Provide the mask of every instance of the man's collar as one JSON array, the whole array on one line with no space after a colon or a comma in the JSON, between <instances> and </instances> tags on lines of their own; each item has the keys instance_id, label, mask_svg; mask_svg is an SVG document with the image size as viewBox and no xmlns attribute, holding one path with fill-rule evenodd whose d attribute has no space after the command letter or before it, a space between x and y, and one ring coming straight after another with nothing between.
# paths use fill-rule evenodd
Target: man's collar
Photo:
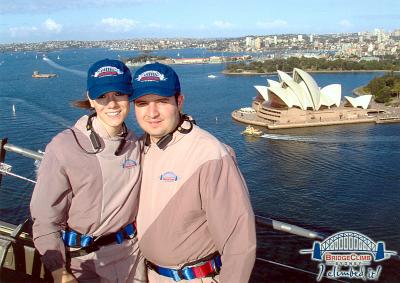
<instances>
[{"instance_id":1,"label":"man's collar","mask_svg":"<svg viewBox=\"0 0 400 283\"><path fill-rule=\"evenodd\" d=\"M173 143L181 138L190 132L193 128L194 121L190 120L182 119L178 126L176 128L173 132L166 135L161 138L156 142L151 141L151 137L147 132L145 135L145 146L149 146L152 144L156 144L159 149L164 150L168 145Z\"/></svg>"}]
</instances>

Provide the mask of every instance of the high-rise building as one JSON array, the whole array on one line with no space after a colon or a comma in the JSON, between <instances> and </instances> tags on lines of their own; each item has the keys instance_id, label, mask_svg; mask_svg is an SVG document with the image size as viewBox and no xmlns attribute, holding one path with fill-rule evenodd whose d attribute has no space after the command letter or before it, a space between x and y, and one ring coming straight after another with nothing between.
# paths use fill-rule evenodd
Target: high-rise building
<instances>
[{"instance_id":1,"label":"high-rise building","mask_svg":"<svg viewBox=\"0 0 400 283\"><path fill-rule=\"evenodd\" d=\"M374 49L374 44L370 43L368 46L367 52L368 50L368 52L372 52Z\"/></svg>"},{"instance_id":2,"label":"high-rise building","mask_svg":"<svg viewBox=\"0 0 400 283\"><path fill-rule=\"evenodd\" d=\"M396 36L400 36L400 29L397 29L393 31L392 35L398 37Z\"/></svg>"},{"instance_id":3,"label":"high-rise building","mask_svg":"<svg viewBox=\"0 0 400 283\"><path fill-rule=\"evenodd\" d=\"M248 47L254 47L254 38L252 37L246 37L245 41L245 45Z\"/></svg>"},{"instance_id":4,"label":"high-rise building","mask_svg":"<svg viewBox=\"0 0 400 283\"><path fill-rule=\"evenodd\" d=\"M255 49L259 50L259 48L260 50L262 46L261 45L262 41L260 37L257 37L254 41L254 45Z\"/></svg>"},{"instance_id":5,"label":"high-rise building","mask_svg":"<svg viewBox=\"0 0 400 283\"><path fill-rule=\"evenodd\" d=\"M301 34L297 36L297 40L300 42L304 41L303 40L303 34L302 36Z\"/></svg>"}]
</instances>

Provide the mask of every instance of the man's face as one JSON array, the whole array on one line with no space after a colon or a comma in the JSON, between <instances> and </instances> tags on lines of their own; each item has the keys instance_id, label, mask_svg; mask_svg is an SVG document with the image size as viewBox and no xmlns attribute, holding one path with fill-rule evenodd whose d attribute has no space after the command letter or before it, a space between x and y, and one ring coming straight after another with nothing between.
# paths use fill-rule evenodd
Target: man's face
<instances>
[{"instance_id":1,"label":"man's face","mask_svg":"<svg viewBox=\"0 0 400 283\"><path fill-rule=\"evenodd\" d=\"M134 102L136 118L141 128L150 135L153 142L157 142L161 138L174 130L178 125L182 108L184 97L181 95L178 96L178 104L176 101L175 96L165 97L154 94L149 94L136 99Z\"/></svg>"},{"instance_id":2,"label":"man's face","mask_svg":"<svg viewBox=\"0 0 400 283\"><path fill-rule=\"evenodd\" d=\"M95 110L97 112L97 116L99 120L103 125L109 134L113 136L121 131L122 124L126 118L129 112L130 108L130 104L129 100L128 95L117 92L109 92L105 94L94 100L89 99L91 105Z\"/></svg>"}]
</instances>

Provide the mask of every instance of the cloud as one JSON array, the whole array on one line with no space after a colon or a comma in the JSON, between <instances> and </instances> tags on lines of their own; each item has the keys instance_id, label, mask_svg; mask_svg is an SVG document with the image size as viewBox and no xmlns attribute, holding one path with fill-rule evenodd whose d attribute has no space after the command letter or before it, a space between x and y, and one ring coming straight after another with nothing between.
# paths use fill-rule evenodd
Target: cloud
<instances>
[{"instance_id":1,"label":"cloud","mask_svg":"<svg viewBox=\"0 0 400 283\"><path fill-rule=\"evenodd\" d=\"M349 20L344 19L340 21L339 24L341 26L345 28L349 28L354 26L353 25Z\"/></svg>"},{"instance_id":2,"label":"cloud","mask_svg":"<svg viewBox=\"0 0 400 283\"><path fill-rule=\"evenodd\" d=\"M208 29L208 26L204 24L201 24L197 26L196 29L200 30L204 30Z\"/></svg>"},{"instance_id":3,"label":"cloud","mask_svg":"<svg viewBox=\"0 0 400 283\"><path fill-rule=\"evenodd\" d=\"M216 21L214 21L213 24L215 26L222 29L227 29L233 26L232 25L230 22L219 20Z\"/></svg>"},{"instance_id":4,"label":"cloud","mask_svg":"<svg viewBox=\"0 0 400 283\"><path fill-rule=\"evenodd\" d=\"M50 18L48 18L44 23L44 28L48 31L58 33L60 33L62 29L62 25L55 22L55 21Z\"/></svg>"},{"instance_id":5,"label":"cloud","mask_svg":"<svg viewBox=\"0 0 400 283\"><path fill-rule=\"evenodd\" d=\"M37 34L41 34L45 33L49 34L60 33L62 29L62 25L57 23L49 17L47 20L42 23L40 27L32 26L27 26L9 27L8 31L11 37L24 37L31 36Z\"/></svg>"},{"instance_id":6,"label":"cloud","mask_svg":"<svg viewBox=\"0 0 400 283\"><path fill-rule=\"evenodd\" d=\"M279 20L275 20L268 22L257 22L257 24L256 25L262 28L269 29L283 28L288 26L288 23L286 21L278 19Z\"/></svg>"},{"instance_id":7,"label":"cloud","mask_svg":"<svg viewBox=\"0 0 400 283\"><path fill-rule=\"evenodd\" d=\"M13 27L9 28L9 32L11 37L25 37L34 33L38 31L38 28L34 26L28 27L30 26L23 26L19 27Z\"/></svg>"},{"instance_id":8,"label":"cloud","mask_svg":"<svg viewBox=\"0 0 400 283\"><path fill-rule=\"evenodd\" d=\"M24 14L28 13L33 14L46 14L52 12L81 9L88 8L103 7L119 5L126 7L130 7L141 4L156 2L161 0L34 0L36 1L28 0L15 0L11 1L1 0L0 9L0 14Z\"/></svg>"},{"instance_id":9,"label":"cloud","mask_svg":"<svg viewBox=\"0 0 400 283\"><path fill-rule=\"evenodd\" d=\"M128 32L136 28L139 23L140 22L130 19L124 18L120 19L114 18L108 17L110 18L103 18L101 21L102 24L106 26L107 31L112 32Z\"/></svg>"},{"instance_id":10,"label":"cloud","mask_svg":"<svg viewBox=\"0 0 400 283\"><path fill-rule=\"evenodd\" d=\"M145 26L146 27L154 29L166 30L173 29L174 27L173 25L169 24L152 23L150 23Z\"/></svg>"},{"instance_id":11,"label":"cloud","mask_svg":"<svg viewBox=\"0 0 400 283\"><path fill-rule=\"evenodd\" d=\"M147 25L149 28L158 28L158 29L163 27L161 24L157 23L151 23Z\"/></svg>"}]
</instances>

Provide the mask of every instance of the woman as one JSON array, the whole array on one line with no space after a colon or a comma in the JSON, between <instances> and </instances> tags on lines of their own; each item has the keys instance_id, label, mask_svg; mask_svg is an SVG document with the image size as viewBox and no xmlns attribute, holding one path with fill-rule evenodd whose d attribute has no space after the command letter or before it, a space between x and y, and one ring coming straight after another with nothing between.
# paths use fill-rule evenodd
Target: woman
<instances>
[{"instance_id":1,"label":"woman","mask_svg":"<svg viewBox=\"0 0 400 283\"><path fill-rule=\"evenodd\" d=\"M89 68L87 80L87 100L74 102L75 106L93 109L92 114L81 117L73 127L60 133L47 145L44 158L40 167L37 182L31 199L31 213L33 221L33 234L35 246L42 256L42 261L52 273L55 282L97 282L144 282L145 274L142 274L144 268L138 249L135 225L141 174L140 165L140 147L136 136L126 128L124 121L130 111L130 99L133 93L130 70L121 61L105 59L97 62Z\"/></svg>"}]
</instances>

